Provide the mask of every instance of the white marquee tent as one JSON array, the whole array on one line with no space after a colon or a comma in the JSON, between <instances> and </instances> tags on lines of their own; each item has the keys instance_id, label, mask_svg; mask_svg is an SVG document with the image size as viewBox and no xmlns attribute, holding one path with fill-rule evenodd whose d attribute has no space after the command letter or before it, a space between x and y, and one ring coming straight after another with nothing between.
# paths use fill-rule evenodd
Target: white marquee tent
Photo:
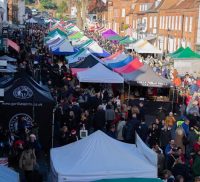
<instances>
[{"instance_id":1,"label":"white marquee tent","mask_svg":"<svg viewBox=\"0 0 200 182\"><path fill-rule=\"evenodd\" d=\"M77 77L79 81L79 82L94 83L124 83L124 78L122 77L117 73L110 70L100 63L97 64L91 68L84 71L82 71L77 73Z\"/></svg>"},{"instance_id":2,"label":"white marquee tent","mask_svg":"<svg viewBox=\"0 0 200 182\"><path fill-rule=\"evenodd\" d=\"M162 51L157 48L147 41L147 40L141 39L136 42L132 44L129 44L129 46L125 48L127 49L131 49L133 50L134 48L135 52L142 54L144 53L151 54L162 54Z\"/></svg>"},{"instance_id":3,"label":"white marquee tent","mask_svg":"<svg viewBox=\"0 0 200 182\"><path fill-rule=\"evenodd\" d=\"M69 40L65 39L57 45L56 46L52 46L51 49L53 51L58 50L60 52L74 52L74 49Z\"/></svg>"},{"instance_id":4,"label":"white marquee tent","mask_svg":"<svg viewBox=\"0 0 200 182\"><path fill-rule=\"evenodd\" d=\"M5 166L0 165L0 181L3 182L19 182L19 174L13 170Z\"/></svg>"},{"instance_id":5,"label":"white marquee tent","mask_svg":"<svg viewBox=\"0 0 200 182\"><path fill-rule=\"evenodd\" d=\"M92 181L104 179L131 178L157 178L157 154L147 147L146 148L139 142L143 142L137 139L137 145L123 143L111 138L101 131L98 131L83 139L71 144L62 147L56 148L51 149L50 156L51 154L51 180L55 182L78 181ZM145 150L145 152L141 152L141 150ZM137 146L138 144L139 148Z\"/></svg>"}]
</instances>

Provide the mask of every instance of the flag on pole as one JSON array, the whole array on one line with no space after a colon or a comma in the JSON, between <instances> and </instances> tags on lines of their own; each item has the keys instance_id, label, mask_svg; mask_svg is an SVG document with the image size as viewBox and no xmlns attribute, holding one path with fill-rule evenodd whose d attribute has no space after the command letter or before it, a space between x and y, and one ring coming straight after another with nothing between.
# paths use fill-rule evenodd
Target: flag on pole
<instances>
[{"instance_id":1,"label":"flag on pole","mask_svg":"<svg viewBox=\"0 0 200 182\"><path fill-rule=\"evenodd\" d=\"M9 46L16 50L18 53L20 50L20 48L16 43L9 39L7 39L7 46Z\"/></svg>"}]
</instances>

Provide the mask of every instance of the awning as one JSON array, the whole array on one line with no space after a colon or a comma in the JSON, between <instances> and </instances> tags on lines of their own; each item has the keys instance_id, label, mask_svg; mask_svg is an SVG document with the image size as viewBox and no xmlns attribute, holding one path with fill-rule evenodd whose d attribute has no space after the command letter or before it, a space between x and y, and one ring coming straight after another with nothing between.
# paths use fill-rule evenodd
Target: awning
<instances>
[{"instance_id":1,"label":"awning","mask_svg":"<svg viewBox=\"0 0 200 182\"><path fill-rule=\"evenodd\" d=\"M124 79L118 74L110 70L100 63L98 63L98 64L91 68L85 71L82 71L77 73L77 77L79 81L79 82L94 83L124 83Z\"/></svg>"}]
</instances>

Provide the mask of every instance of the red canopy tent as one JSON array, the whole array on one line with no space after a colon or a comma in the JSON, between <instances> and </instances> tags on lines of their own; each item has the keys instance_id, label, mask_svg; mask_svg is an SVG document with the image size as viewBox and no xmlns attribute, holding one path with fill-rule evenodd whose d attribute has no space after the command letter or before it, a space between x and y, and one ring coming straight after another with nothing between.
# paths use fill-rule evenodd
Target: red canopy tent
<instances>
[{"instance_id":1,"label":"red canopy tent","mask_svg":"<svg viewBox=\"0 0 200 182\"><path fill-rule=\"evenodd\" d=\"M143 63L141 62L140 61L138 58L136 58L131 61L131 62L124 66L119 68L115 68L114 71L122 74L124 73L128 73L132 72L136 70L142 66L143 66Z\"/></svg>"}]
</instances>

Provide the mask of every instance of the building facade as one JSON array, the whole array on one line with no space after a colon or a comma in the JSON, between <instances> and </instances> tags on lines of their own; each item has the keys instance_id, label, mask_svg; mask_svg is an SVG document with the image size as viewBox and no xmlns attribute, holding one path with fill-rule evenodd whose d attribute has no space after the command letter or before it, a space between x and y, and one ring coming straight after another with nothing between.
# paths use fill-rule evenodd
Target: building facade
<instances>
[{"instance_id":1,"label":"building facade","mask_svg":"<svg viewBox=\"0 0 200 182\"><path fill-rule=\"evenodd\" d=\"M8 21L11 25L11 23L18 24L23 24L25 17L25 0L8 0Z\"/></svg>"},{"instance_id":2,"label":"building facade","mask_svg":"<svg viewBox=\"0 0 200 182\"><path fill-rule=\"evenodd\" d=\"M122 35L129 35L133 37L138 39L143 38L149 41L162 50L166 53L172 52L181 46L186 47L191 47L193 50L200 51L200 0L108 0L107 5L107 11L101 11L101 15L100 19L103 19L103 26L110 28Z\"/></svg>"}]
</instances>

